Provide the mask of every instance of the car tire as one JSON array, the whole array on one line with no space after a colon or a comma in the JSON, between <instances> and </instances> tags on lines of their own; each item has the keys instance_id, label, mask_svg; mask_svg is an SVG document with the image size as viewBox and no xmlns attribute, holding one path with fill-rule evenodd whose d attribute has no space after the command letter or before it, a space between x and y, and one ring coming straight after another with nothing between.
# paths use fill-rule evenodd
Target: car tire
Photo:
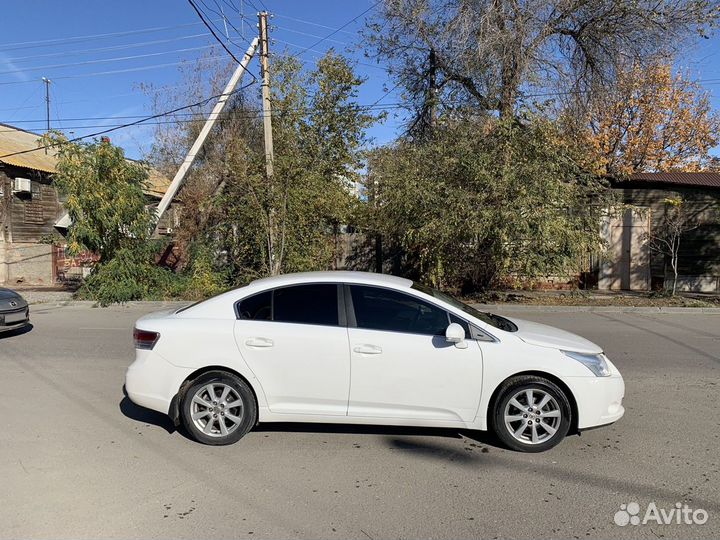
<instances>
[{"instance_id":1,"label":"car tire","mask_svg":"<svg viewBox=\"0 0 720 540\"><path fill-rule=\"evenodd\" d=\"M204 444L213 445L228 445L237 442L257 423L257 405L253 391L246 382L236 375L222 371L212 371L203 374L192 382L183 395L180 409L180 413L183 426L193 439Z\"/></svg>"},{"instance_id":2,"label":"car tire","mask_svg":"<svg viewBox=\"0 0 720 540\"><path fill-rule=\"evenodd\" d=\"M563 440L570 428L572 411L567 394L555 383L542 377L529 375L514 377L504 382L499 389L490 416L490 427L501 442L509 448L520 452L542 452L555 446Z\"/></svg>"}]
</instances>

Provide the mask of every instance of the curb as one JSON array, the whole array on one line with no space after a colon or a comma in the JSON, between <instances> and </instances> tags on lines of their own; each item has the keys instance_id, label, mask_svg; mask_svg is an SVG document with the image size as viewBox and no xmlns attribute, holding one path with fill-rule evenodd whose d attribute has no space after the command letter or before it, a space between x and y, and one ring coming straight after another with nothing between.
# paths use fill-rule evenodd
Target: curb
<instances>
[{"instance_id":1,"label":"curb","mask_svg":"<svg viewBox=\"0 0 720 540\"><path fill-rule=\"evenodd\" d=\"M703 314L720 315L720 307L643 307L621 306L567 306L545 305L501 304L482 304L472 303L471 306L481 310L502 312L506 311L534 313L580 313L584 312L599 313L630 313L663 314ZM53 299L43 300L32 300L28 302L32 306L56 307L77 306L100 307L95 301L83 300L57 300ZM160 308L186 305L192 301L133 301L123 304L115 304L110 307L136 307L143 306Z\"/></svg>"},{"instance_id":2,"label":"curb","mask_svg":"<svg viewBox=\"0 0 720 540\"><path fill-rule=\"evenodd\" d=\"M710 307L643 307L621 306L568 306L524 305L502 304L470 304L475 308L483 310L512 311L526 312L565 313L590 312L601 313L639 313L672 314L713 314L720 315L720 308Z\"/></svg>"},{"instance_id":3,"label":"curb","mask_svg":"<svg viewBox=\"0 0 720 540\"><path fill-rule=\"evenodd\" d=\"M51 300L29 300L28 303L30 306L45 307L64 307L81 306L102 308L96 301L86 300ZM125 308L141 306L154 307L160 308L164 307L181 306L191 303L191 301L133 301L121 304L114 304L106 307L121 307Z\"/></svg>"}]
</instances>

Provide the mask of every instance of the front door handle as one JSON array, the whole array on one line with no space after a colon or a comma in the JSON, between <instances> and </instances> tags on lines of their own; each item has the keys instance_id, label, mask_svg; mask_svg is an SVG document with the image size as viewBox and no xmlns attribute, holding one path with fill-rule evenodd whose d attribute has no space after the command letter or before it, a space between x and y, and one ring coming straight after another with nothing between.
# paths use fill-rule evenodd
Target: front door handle
<instances>
[{"instance_id":1,"label":"front door handle","mask_svg":"<svg viewBox=\"0 0 720 540\"><path fill-rule=\"evenodd\" d=\"M259 348L263 348L272 347L274 344L273 340L271 339L260 337L254 337L246 340L245 345L249 347Z\"/></svg>"},{"instance_id":2,"label":"front door handle","mask_svg":"<svg viewBox=\"0 0 720 540\"><path fill-rule=\"evenodd\" d=\"M358 345L353 348L353 352L360 354L382 354L382 348L378 346L370 344L361 344L363 345Z\"/></svg>"}]
</instances>

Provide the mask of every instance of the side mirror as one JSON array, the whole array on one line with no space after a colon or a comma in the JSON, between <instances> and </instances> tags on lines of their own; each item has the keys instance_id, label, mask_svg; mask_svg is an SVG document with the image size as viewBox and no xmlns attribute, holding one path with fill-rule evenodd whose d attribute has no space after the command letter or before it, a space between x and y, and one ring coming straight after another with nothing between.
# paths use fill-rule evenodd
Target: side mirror
<instances>
[{"instance_id":1,"label":"side mirror","mask_svg":"<svg viewBox=\"0 0 720 540\"><path fill-rule=\"evenodd\" d=\"M469 346L465 340L465 331L461 325L457 323L452 323L447 327L445 335L447 342L454 343L456 348L464 349Z\"/></svg>"}]
</instances>

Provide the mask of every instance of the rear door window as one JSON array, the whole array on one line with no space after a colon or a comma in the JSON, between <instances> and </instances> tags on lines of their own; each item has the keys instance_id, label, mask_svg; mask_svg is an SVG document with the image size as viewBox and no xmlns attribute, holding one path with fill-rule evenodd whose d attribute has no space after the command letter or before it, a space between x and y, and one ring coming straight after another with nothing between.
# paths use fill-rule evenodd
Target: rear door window
<instances>
[{"instance_id":1,"label":"rear door window","mask_svg":"<svg viewBox=\"0 0 720 540\"><path fill-rule=\"evenodd\" d=\"M335 326L339 325L338 310L337 284L308 284L281 288L273 290L273 320L280 322Z\"/></svg>"},{"instance_id":2,"label":"rear door window","mask_svg":"<svg viewBox=\"0 0 720 540\"><path fill-rule=\"evenodd\" d=\"M254 295L244 299L239 302L237 310L239 319L250 320L271 320L272 310L271 304L272 300L272 291L266 291Z\"/></svg>"}]
</instances>

